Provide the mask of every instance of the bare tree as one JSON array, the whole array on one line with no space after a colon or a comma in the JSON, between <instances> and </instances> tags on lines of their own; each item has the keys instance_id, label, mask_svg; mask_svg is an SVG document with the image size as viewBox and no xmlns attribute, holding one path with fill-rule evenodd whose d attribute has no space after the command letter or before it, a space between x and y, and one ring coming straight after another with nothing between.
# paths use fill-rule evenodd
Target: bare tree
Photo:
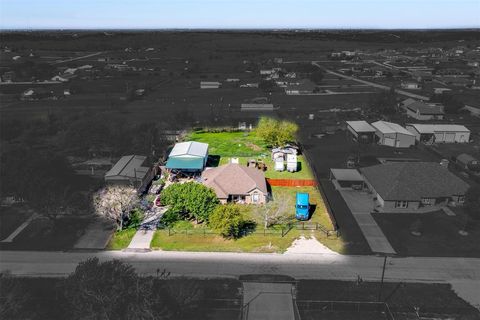
<instances>
[{"instance_id":1,"label":"bare tree","mask_svg":"<svg viewBox=\"0 0 480 320\"><path fill-rule=\"evenodd\" d=\"M94 208L96 213L113 221L117 224L117 230L122 230L124 219L129 217L130 211L138 204L139 200L136 191L133 187L125 186L110 186L101 190L94 195Z\"/></svg>"},{"instance_id":2,"label":"bare tree","mask_svg":"<svg viewBox=\"0 0 480 320\"><path fill-rule=\"evenodd\" d=\"M263 212L264 227L265 229L275 224L279 224L287 222L290 219L290 215L288 213L289 201L288 197L277 197L274 201L267 203L264 208L260 211Z\"/></svg>"}]
</instances>

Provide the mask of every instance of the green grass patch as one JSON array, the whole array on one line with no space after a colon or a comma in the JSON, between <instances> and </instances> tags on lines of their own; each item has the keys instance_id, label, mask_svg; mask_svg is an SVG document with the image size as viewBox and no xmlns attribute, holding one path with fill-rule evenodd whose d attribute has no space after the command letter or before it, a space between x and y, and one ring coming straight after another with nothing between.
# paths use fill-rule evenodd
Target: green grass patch
<instances>
[{"instance_id":1,"label":"green grass patch","mask_svg":"<svg viewBox=\"0 0 480 320\"><path fill-rule=\"evenodd\" d=\"M225 239L219 235L195 233L191 234L180 233L169 235L168 230L157 230L151 243L151 249L160 249L170 251L185 251L208 252L253 252L282 253L291 245L294 240L300 236L300 231L296 230L292 230L282 238L280 233L271 234L267 233L266 235L259 233L252 234L235 240L231 239Z\"/></svg>"},{"instance_id":2,"label":"green grass patch","mask_svg":"<svg viewBox=\"0 0 480 320\"><path fill-rule=\"evenodd\" d=\"M294 172L283 171L281 172L274 170L274 163L271 159L269 151L266 156L254 157L239 157L239 163L243 165L247 165L248 160L253 159L262 161L266 164L267 168L265 172L265 177L275 179L314 179L313 174L305 158L301 155L297 156L298 167L298 171ZM226 164L230 162L231 157L220 157L219 165Z\"/></svg>"},{"instance_id":3,"label":"green grass patch","mask_svg":"<svg viewBox=\"0 0 480 320\"><path fill-rule=\"evenodd\" d=\"M201 142L209 144L209 154L224 157L254 157L259 156L262 154L269 153L264 141L253 132L217 132L219 133L209 132L197 131L189 134L184 140Z\"/></svg>"},{"instance_id":4,"label":"green grass patch","mask_svg":"<svg viewBox=\"0 0 480 320\"><path fill-rule=\"evenodd\" d=\"M127 229L115 232L107 246L108 251L109 250L119 250L127 248L131 241L137 230L133 228L129 229Z\"/></svg>"}]
</instances>

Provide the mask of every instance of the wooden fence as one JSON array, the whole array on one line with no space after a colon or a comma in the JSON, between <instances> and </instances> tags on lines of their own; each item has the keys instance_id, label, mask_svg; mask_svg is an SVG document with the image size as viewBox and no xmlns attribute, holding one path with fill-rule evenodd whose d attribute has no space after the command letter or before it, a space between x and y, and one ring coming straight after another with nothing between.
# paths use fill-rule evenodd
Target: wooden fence
<instances>
[{"instance_id":1,"label":"wooden fence","mask_svg":"<svg viewBox=\"0 0 480 320\"><path fill-rule=\"evenodd\" d=\"M278 179L266 178L267 182L272 186L292 187L313 186L317 186L317 181L312 179Z\"/></svg>"}]
</instances>

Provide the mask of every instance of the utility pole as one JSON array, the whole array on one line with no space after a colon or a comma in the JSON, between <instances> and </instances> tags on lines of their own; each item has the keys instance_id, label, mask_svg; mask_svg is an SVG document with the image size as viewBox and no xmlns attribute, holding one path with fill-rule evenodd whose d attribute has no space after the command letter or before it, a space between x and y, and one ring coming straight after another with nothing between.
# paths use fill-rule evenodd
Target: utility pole
<instances>
[{"instance_id":1,"label":"utility pole","mask_svg":"<svg viewBox=\"0 0 480 320\"><path fill-rule=\"evenodd\" d=\"M379 290L378 297L377 301L380 302L382 294L384 279L385 271L386 267L387 255L385 255L384 258L382 272L381 281Z\"/></svg>"}]
</instances>

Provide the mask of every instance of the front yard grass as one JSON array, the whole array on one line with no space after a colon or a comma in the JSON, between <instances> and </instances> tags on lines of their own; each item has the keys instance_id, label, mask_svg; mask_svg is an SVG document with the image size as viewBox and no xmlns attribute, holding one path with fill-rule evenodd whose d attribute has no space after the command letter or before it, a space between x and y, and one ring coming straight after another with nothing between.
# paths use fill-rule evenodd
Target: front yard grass
<instances>
[{"instance_id":1,"label":"front yard grass","mask_svg":"<svg viewBox=\"0 0 480 320\"><path fill-rule=\"evenodd\" d=\"M239 239L225 239L219 235L195 233L191 234L179 233L169 236L168 230L157 230L151 243L151 249L160 249L168 251L186 251L209 252L248 252L283 253L291 244L294 240L300 236L300 231L292 229L283 238L280 233L263 235L260 232L243 237Z\"/></svg>"},{"instance_id":2,"label":"front yard grass","mask_svg":"<svg viewBox=\"0 0 480 320\"><path fill-rule=\"evenodd\" d=\"M116 231L113 235L107 246L106 250L119 250L127 248L131 241L137 230L135 228L132 228L123 230L119 231Z\"/></svg>"},{"instance_id":3,"label":"front yard grass","mask_svg":"<svg viewBox=\"0 0 480 320\"><path fill-rule=\"evenodd\" d=\"M464 221L461 213L461 209L458 208L456 216L448 216L442 211L421 214L407 213L400 213L396 214L388 213L376 213L372 214L378 224L399 256L418 256L453 257L480 257L480 222L472 222L467 229L469 233L468 236L462 236L457 232L463 228ZM421 236L415 236L410 233L413 224L416 220L420 220L421 224Z\"/></svg>"}]
</instances>

